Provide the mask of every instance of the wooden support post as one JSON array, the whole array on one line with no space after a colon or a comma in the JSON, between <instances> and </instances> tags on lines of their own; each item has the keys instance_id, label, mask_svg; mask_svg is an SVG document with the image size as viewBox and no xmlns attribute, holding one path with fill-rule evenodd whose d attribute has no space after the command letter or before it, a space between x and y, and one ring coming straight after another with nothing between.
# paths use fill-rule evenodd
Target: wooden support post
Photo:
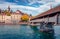
<instances>
[{"instance_id":1,"label":"wooden support post","mask_svg":"<svg viewBox=\"0 0 60 39\"><path fill-rule=\"evenodd\" d=\"M44 17L43 18L43 22L45 22Z\"/></svg>"},{"instance_id":2,"label":"wooden support post","mask_svg":"<svg viewBox=\"0 0 60 39\"><path fill-rule=\"evenodd\" d=\"M59 18L59 14L57 12L57 19L56 23L58 24Z\"/></svg>"},{"instance_id":3,"label":"wooden support post","mask_svg":"<svg viewBox=\"0 0 60 39\"><path fill-rule=\"evenodd\" d=\"M49 22L49 14L48 17L46 18L48 18L47 22Z\"/></svg>"}]
</instances>

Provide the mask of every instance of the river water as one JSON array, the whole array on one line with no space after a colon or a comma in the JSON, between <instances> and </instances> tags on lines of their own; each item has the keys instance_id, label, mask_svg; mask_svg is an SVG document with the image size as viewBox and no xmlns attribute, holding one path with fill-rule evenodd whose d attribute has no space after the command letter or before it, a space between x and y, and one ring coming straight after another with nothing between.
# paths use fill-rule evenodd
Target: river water
<instances>
[{"instance_id":1,"label":"river water","mask_svg":"<svg viewBox=\"0 0 60 39\"><path fill-rule=\"evenodd\" d=\"M34 26L36 27L32 26L22 25L0 25L0 39L60 39L60 26L54 26L54 34L52 33L53 34L42 33L38 30L41 28L38 26Z\"/></svg>"}]
</instances>

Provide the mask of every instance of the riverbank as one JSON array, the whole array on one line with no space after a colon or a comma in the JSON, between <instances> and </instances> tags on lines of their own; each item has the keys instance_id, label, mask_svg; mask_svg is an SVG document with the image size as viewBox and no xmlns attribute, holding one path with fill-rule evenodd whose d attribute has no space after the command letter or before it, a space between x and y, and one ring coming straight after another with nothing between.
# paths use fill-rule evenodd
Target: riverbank
<instances>
[{"instance_id":1,"label":"riverbank","mask_svg":"<svg viewBox=\"0 0 60 39\"><path fill-rule=\"evenodd\" d=\"M40 24L34 24L22 23L17 24L7 23L0 23L0 25L23 25L34 26L40 26ZM55 26L60 26L60 24L56 25L52 25Z\"/></svg>"}]
</instances>

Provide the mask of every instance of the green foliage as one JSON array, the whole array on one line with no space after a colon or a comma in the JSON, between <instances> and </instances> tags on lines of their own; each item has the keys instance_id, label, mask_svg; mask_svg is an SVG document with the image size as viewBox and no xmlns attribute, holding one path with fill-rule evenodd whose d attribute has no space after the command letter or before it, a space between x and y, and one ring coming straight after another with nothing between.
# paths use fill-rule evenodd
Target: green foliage
<instances>
[{"instance_id":1,"label":"green foliage","mask_svg":"<svg viewBox=\"0 0 60 39\"><path fill-rule=\"evenodd\" d=\"M4 13L8 16L10 16L11 15L9 11L5 10Z\"/></svg>"}]
</instances>

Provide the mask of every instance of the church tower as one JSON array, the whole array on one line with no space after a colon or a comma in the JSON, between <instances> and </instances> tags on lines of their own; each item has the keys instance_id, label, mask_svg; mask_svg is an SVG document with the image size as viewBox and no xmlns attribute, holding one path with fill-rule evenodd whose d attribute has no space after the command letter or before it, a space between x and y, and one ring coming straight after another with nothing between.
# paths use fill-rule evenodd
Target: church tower
<instances>
[{"instance_id":1,"label":"church tower","mask_svg":"<svg viewBox=\"0 0 60 39\"><path fill-rule=\"evenodd\" d=\"M8 6L8 11L10 11L10 6Z\"/></svg>"}]
</instances>

